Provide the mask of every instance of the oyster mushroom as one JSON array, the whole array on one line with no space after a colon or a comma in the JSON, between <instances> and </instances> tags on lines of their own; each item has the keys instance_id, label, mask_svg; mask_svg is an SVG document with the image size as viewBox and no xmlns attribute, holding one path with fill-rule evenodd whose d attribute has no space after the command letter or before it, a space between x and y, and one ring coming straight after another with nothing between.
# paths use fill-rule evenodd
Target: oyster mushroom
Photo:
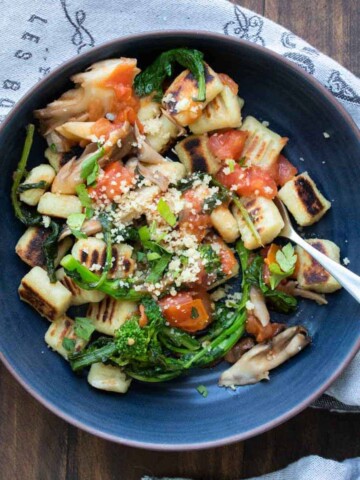
<instances>
[{"instance_id":1,"label":"oyster mushroom","mask_svg":"<svg viewBox=\"0 0 360 480\"><path fill-rule=\"evenodd\" d=\"M250 301L253 305L252 312L261 323L262 326L264 327L270 323L270 315L266 305L264 296L260 290L260 289L254 286L251 286L250 293Z\"/></svg>"},{"instance_id":2,"label":"oyster mushroom","mask_svg":"<svg viewBox=\"0 0 360 480\"><path fill-rule=\"evenodd\" d=\"M93 143L86 147L83 153L79 158L73 157L70 161L63 165L57 174L52 184L51 189L52 193L67 194L75 194L77 185L84 183L84 179L81 178L81 168L84 161L92 155L97 149L97 145Z\"/></svg>"},{"instance_id":3,"label":"oyster mushroom","mask_svg":"<svg viewBox=\"0 0 360 480\"><path fill-rule=\"evenodd\" d=\"M277 288L278 289L289 295L296 296L304 298L315 301L320 305L325 305L328 303L324 295L319 293L299 288L296 281L288 281L285 285L279 284Z\"/></svg>"},{"instance_id":4,"label":"oyster mushroom","mask_svg":"<svg viewBox=\"0 0 360 480\"><path fill-rule=\"evenodd\" d=\"M82 72L71 77L76 87L66 92L58 99L50 103L44 108L35 111L35 115L40 121L40 125L42 133L46 134L52 131L57 127L69 121L75 120L80 121L93 121L104 116L107 112L111 112L115 97L115 92L111 85L107 85L107 81L118 67L123 64L128 64L134 68L134 77L140 70L136 67L137 59L126 58L122 57L117 59L110 59L98 62L89 67L86 72ZM96 104L93 102L96 98Z\"/></svg>"},{"instance_id":5,"label":"oyster mushroom","mask_svg":"<svg viewBox=\"0 0 360 480\"><path fill-rule=\"evenodd\" d=\"M298 353L309 344L311 340L306 329L300 325L288 328L270 340L257 345L247 352L231 367L222 373L219 381L219 385L228 387L254 384L264 379L269 379L269 371L280 365Z\"/></svg>"},{"instance_id":6,"label":"oyster mushroom","mask_svg":"<svg viewBox=\"0 0 360 480\"><path fill-rule=\"evenodd\" d=\"M95 219L91 219L89 220L85 220L81 227L81 232L86 234L87 236L91 236L102 231L102 226L99 220ZM61 232L58 239L59 242L71 234L71 231L69 227L65 226Z\"/></svg>"}]
</instances>

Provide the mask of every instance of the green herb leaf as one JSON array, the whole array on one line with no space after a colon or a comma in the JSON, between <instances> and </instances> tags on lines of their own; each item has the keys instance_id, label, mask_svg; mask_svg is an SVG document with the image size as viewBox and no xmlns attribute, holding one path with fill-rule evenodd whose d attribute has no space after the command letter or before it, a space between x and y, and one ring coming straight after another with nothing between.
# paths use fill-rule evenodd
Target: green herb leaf
<instances>
[{"instance_id":1,"label":"green herb leaf","mask_svg":"<svg viewBox=\"0 0 360 480\"><path fill-rule=\"evenodd\" d=\"M74 339L69 339L71 338L64 337L62 343L63 348L69 352L73 352L75 348L76 343Z\"/></svg>"},{"instance_id":2,"label":"green herb leaf","mask_svg":"<svg viewBox=\"0 0 360 480\"><path fill-rule=\"evenodd\" d=\"M94 209L92 207L92 201L87 190L85 184L81 184L76 186L76 192L82 205L85 209L86 220L87 219L93 218L92 217L94 213Z\"/></svg>"},{"instance_id":3,"label":"green herb leaf","mask_svg":"<svg viewBox=\"0 0 360 480\"><path fill-rule=\"evenodd\" d=\"M213 273L219 276L222 272L222 266L220 257L215 251L210 244L200 244L199 247L199 252L204 264L206 273Z\"/></svg>"},{"instance_id":4,"label":"green herb leaf","mask_svg":"<svg viewBox=\"0 0 360 480\"><path fill-rule=\"evenodd\" d=\"M48 187L48 183L45 181L43 180L36 183L24 183L20 185L19 186L17 190L18 193L21 193L29 190L36 189L45 189Z\"/></svg>"},{"instance_id":5,"label":"green herb leaf","mask_svg":"<svg viewBox=\"0 0 360 480\"><path fill-rule=\"evenodd\" d=\"M147 254L147 258L149 261L153 261L158 259L161 258L161 255L155 252L150 252L148 253Z\"/></svg>"},{"instance_id":6,"label":"green herb leaf","mask_svg":"<svg viewBox=\"0 0 360 480\"><path fill-rule=\"evenodd\" d=\"M289 243L280 250L276 252L276 259L277 263L272 263L268 266L271 273L270 278L270 284L272 291L276 288L282 280L292 275L294 272L297 259L293 246Z\"/></svg>"},{"instance_id":7,"label":"green herb leaf","mask_svg":"<svg viewBox=\"0 0 360 480\"><path fill-rule=\"evenodd\" d=\"M206 387L206 386L203 385L199 385L196 389L200 395L202 395L205 399L208 395L208 391Z\"/></svg>"},{"instance_id":8,"label":"green herb leaf","mask_svg":"<svg viewBox=\"0 0 360 480\"><path fill-rule=\"evenodd\" d=\"M95 331L95 327L93 324L91 319L84 317L76 317L75 320L75 324L74 329L75 333L78 337L83 339L87 341L89 341L93 332Z\"/></svg>"},{"instance_id":9,"label":"green herb leaf","mask_svg":"<svg viewBox=\"0 0 360 480\"><path fill-rule=\"evenodd\" d=\"M172 227L174 227L176 223L177 220L168 203L162 198L161 198L158 203L157 205L157 209L162 218Z\"/></svg>"},{"instance_id":10,"label":"green herb leaf","mask_svg":"<svg viewBox=\"0 0 360 480\"><path fill-rule=\"evenodd\" d=\"M198 310L194 307L192 307L191 310L191 318L194 319L198 318L199 316Z\"/></svg>"},{"instance_id":11,"label":"green herb leaf","mask_svg":"<svg viewBox=\"0 0 360 480\"><path fill-rule=\"evenodd\" d=\"M52 143L49 148L50 148L50 149L53 153L57 153L57 148L55 144L53 143Z\"/></svg>"},{"instance_id":12,"label":"green herb leaf","mask_svg":"<svg viewBox=\"0 0 360 480\"><path fill-rule=\"evenodd\" d=\"M160 99L163 92L162 85L166 77L170 77L173 73L173 64L176 62L182 66L190 70L198 82L198 97L194 100L201 101L206 101L206 90L205 69L203 59L203 55L199 50L184 48L178 48L164 52L148 67L135 78L134 84L137 95L142 96L148 95L153 92L156 92L156 98Z\"/></svg>"},{"instance_id":13,"label":"green herb leaf","mask_svg":"<svg viewBox=\"0 0 360 480\"><path fill-rule=\"evenodd\" d=\"M246 168L246 164L245 166L246 160L246 156L244 156L240 158L237 163L238 163L240 167L245 168Z\"/></svg>"},{"instance_id":14,"label":"green herb leaf","mask_svg":"<svg viewBox=\"0 0 360 480\"><path fill-rule=\"evenodd\" d=\"M80 175L82 179L86 179L87 185L92 185L96 180L99 173L99 169L98 160L104 156L105 151L104 147L100 147L94 154L88 156L83 162L81 166L81 171Z\"/></svg>"},{"instance_id":15,"label":"green herb leaf","mask_svg":"<svg viewBox=\"0 0 360 480\"><path fill-rule=\"evenodd\" d=\"M150 232L148 227L146 226L141 226L138 231L140 240L144 245L144 242L150 241Z\"/></svg>"},{"instance_id":16,"label":"green herb leaf","mask_svg":"<svg viewBox=\"0 0 360 480\"><path fill-rule=\"evenodd\" d=\"M79 213L75 213L69 215L66 222L72 233L77 239L86 238L88 237L85 233L81 232L81 228L85 220L86 216L87 215Z\"/></svg>"},{"instance_id":17,"label":"green herb leaf","mask_svg":"<svg viewBox=\"0 0 360 480\"><path fill-rule=\"evenodd\" d=\"M150 273L146 279L146 282L151 283L156 283L161 277L171 260L171 254L163 254L161 258L155 263L151 269Z\"/></svg>"},{"instance_id":18,"label":"green herb leaf","mask_svg":"<svg viewBox=\"0 0 360 480\"><path fill-rule=\"evenodd\" d=\"M295 267L297 259L294 248L291 243L288 243L280 250L276 252L276 258L277 262L283 271L285 272L289 271Z\"/></svg>"},{"instance_id":19,"label":"green herb leaf","mask_svg":"<svg viewBox=\"0 0 360 480\"><path fill-rule=\"evenodd\" d=\"M228 161L227 159L227 164L229 168L230 172L234 172L235 166L235 161L233 159L229 159Z\"/></svg>"}]
</instances>

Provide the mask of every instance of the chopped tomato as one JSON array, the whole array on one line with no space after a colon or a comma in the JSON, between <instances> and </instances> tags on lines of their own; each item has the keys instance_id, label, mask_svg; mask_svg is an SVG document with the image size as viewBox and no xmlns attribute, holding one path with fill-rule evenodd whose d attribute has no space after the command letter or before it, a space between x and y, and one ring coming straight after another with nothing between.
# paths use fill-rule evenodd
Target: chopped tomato
<instances>
[{"instance_id":1,"label":"chopped tomato","mask_svg":"<svg viewBox=\"0 0 360 480\"><path fill-rule=\"evenodd\" d=\"M296 167L289 162L284 156L280 154L279 157L278 161L278 165L277 178L274 180L276 181L278 185L282 186L296 175L298 171Z\"/></svg>"},{"instance_id":2,"label":"chopped tomato","mask_svg":"<svg viewBox=\"0 0 360 480\"><path fill-rule=\"evenodd\" d=\"M119 128L119 125L117 125L109 121L108 119L104 118L100 118L100 119L96 121L94 125L91 128L91 132L98 138L104 136L106 140L108 138L110 134L110 133Z\"/></svg>"},{"instance_id":3,"label":"chopped tomato","mask_svg":"<svg viewBox=\"0 0 360 480\"><path fill-rule=\"evenodd\" d=\"M233 273L234 271L235 266L237 265L237 261L235 256L233 252L230 248L226 246L226 248L220 248L220 250L219 254L223 272L225 275L229 275Z\"/></svg>"},{"instance_id":4,"label":"chopped tomato","mask_svg":"<svg viewBox=\"0 0 360 480\"><path fill-rule=\"evenodd\" d=\"M246 324L246 332L254 336L257 342L262 342L268 340L272 338L284 329L284 325L277 323L270 323L265 326L263 326L259 320L252 314L248 314Z\"/></svg>"},{"instance_id":5,"label":"chopped tomato","mask_svg":"<svg viewBox=\"0 0 360 480\"><path fill-rule=\"evenodd\" d=\"M133 94L132 90L132 86L136 73L136 68L135 63L124 63L117 66L112 73L103 83L105 87L114 89L116 96L119 100L128 100Z\"/></svg>"},{"instance_id":6,"label":"chopped tomato","mask_svg":"<svg viewBox=\"0 0 360 480\"><path fill-rule=\"evenodd\" d=\"M118 196L124 193L124 189L132 184L134 176L132 172L118 162L114 162L105 167L103 175L99 177L96 186L89 189L89 194L94 198L100 198L103 194L110 200L114 200Z\"/></svg>"},{"instance_id":7,"label":"chopped tomato","mask_svg":"<svg viewBox=\"0 0 360 480\"><path fill-rule=\"evenodd\" d=\"M133 86L133 81L136 75L137 71L135 63L125 63L118 66L106 80L102 84L104 87L113 89L115 94L115 99L111 107L111 113L115 113L116 117L113 124L118 126L128 120L130 124L134 125L137 119L137 112L140 106L139 100L134 93Z\"/></svg>"},{"instance_id":8,"label":"chopped tomato","mask_svg":"<svg viewBox=\"0 0 360 480\"><path fill-rule=\"evenodd\" d=\"M271 176L264 170L257 166L251 166L246 168L242 168L237 163L234 167L234 171L227 174L227 170L225 169L230 167L224 167L217 173L216 177L218 181L228 188L230 188L236 185L236 192L242 196L249 196L253 194L272 199L277 195L277 185Z\"/></svg>"},{"instance_id":9,"label":"chopped tomato","mask_svg":"<svg viewBox=\"0 0 360 480\"><path fill-rule=\"evenodd\" d=\"M276 253L282 248L280 246L273 243L270 246L268 249L266 257L264 261L268 266L273 263L277 263L276 257Z\"/></svg>"},{"instance_id":10,"label":"chopped tomato","mask_svg":"<svg viewBox=\"0 0 360 480\"><path fill-rule=\"evenodd\" d=\"M244 147L248 134L248 132L241 131L237 130L229 130L222 133L216 133L210 136L209 141L209 147L212 153L217 157L222 160L229 159L239 160L243 151Z\"/></svg>"},{"instance_id":11,"label":"chopped tomato","mask_svg":"<svg viewBox=\"0 0 360 480\"><path fill-rule=\"evenodd\" d=\"M161 307L164 315L169 324L173 327L178 328L191 333L204 329L211 321L211 303L208 294L202 290L197 291L185 292L179 292L176 296L168 296L159 301Z\"/></svg>"},{"instance_id":12,"label":"chopped tomato","mask_svg":"<svg viewBox=\"0 0 360 480\"><path fill-rule=\"evenodd\" d=\"M195 190L191 189L186 191L182 197L185 201L185 206L180 215L180 229L186 231L186 232L195 236L200 243L203 240L212 224L209 214L203 212L202 209L205 197L200 188Z\"/></svg>"},{"instance_id":13,"label":"chopped tomato","mask_svg":"<svg viewBox=\"0 0 360 480\"><path fill-rule=\"evenodd\" d=\"M218 74L218 75L220 79L223 84L224 85L228 86L234 95L237 95L238 93L238 85L231 77L226 74L222 73Z\"/></svg>"}]
</instances>

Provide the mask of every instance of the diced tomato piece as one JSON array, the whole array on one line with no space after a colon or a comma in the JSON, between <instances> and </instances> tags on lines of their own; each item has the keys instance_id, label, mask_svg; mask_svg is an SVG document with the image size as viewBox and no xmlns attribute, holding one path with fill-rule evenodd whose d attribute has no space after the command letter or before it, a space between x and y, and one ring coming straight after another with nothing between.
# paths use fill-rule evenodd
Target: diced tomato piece
<instances>
[{"instance_id":1,"label":"diced tomato piece","mask_svg":"<svg viewBox=\"0 0 360 480\"><path fill-rule=\"evenodd\" d=\"M276 181L278 185L282 186L296 175L298 171L296 167L289 162L284 156L280 154L279 156L278 163L278 167L277 178L274 180Z\"/></svg>"},{"instance_id":2,"label":"diced tomato piece","mask_svg":"<svg viewBox=\"0 0 360 480\"><path fill-rule=\"evenodd\" d=\"M220 250L219 254L222 268L223 272L226 275L230 275L234 270L235 265L236 267L237 262L236 258L233 252L230 248L226 246L225 248L220 248Z\"/></svg>"},{"instance_id":3,"label":"diced tomato piece","mask_svg":"<svg viewBox=\"0 0 360 480\"><path fill-rule=\"evenodd\" d=\"M210 136L209 141L209 147L213 154L217 157L222 160L229 159L240 160L248 134L248 132L241 131L237 130L230 130L220 133L216 133Z\"/></svg>"},{"instance_id":4,"label":"diced tomato piece","mask_svg":"<svg viewBox=\"0 0 360 480\"><path fill-rule=\"evenodd\" d=\"M91 132L98 138L104 136L106 140L112 132L119 128L119 125L117 125L109 121L108 119L104 118L100 118L100 119L96 121L94 125L91 128Z\"/></svg>"},{"instance_id":5,"label":"diced tomato piece","mask_svg":"<svg viewBox=\"0 0 360 480\"><path fill-rule=\"evenodd\" d=\"M272 199L277 195L277 186L271 175L259 167L255 166L251 166L246 168L242 168L237 163L234 167L234 171L227 174L225 173L229 167L224 167L217 173L216 177L218 181L228 188L230 188L236 185L236 192L242 196L250 196L253 194Z\"/></svg>"},{"instance_id":6,"label":"diced tomato piece","mask_svg":"<svg viewBox=\"0 0 360 480\"><path fill-rule=\"evenodd\" d=\"M202 290L197 291L185 292L179 292L176 296L170 296L165 297L159 301L161 307L164 315L169 324L173 327L178 328L191 333L204 329L211 321L211 303L208 294Z\"/></svg>"},{"instance_id":7,"label":"diced tomato piece","mask_svg":"<svg viewBox=\"0 0 360 480\"><path fill-rule=\"evenodd\" d=\"M133 184L134 174L129 170L118 162L114 162L105 167L103 175L99 177L96 186L89 189L89 193L92 198L99 198L101 195L105 195L108 199L113 201L116 197L124 193L125 188Z\"/></svg>"},{"instance_id":8,"label":"diced tomato piece","mask_svg":"<svg viewBox=\"0 0 360 480\"><path fill-rule=\"evenodd\" d=\"M179 221L180 229L184 230L188 233L194 235L200 243L203 240L212 224L209 214L203 212L202 209L204 201L204 196L200 189L195 190L191 189L186 191L182 196L186 203L184 208L181 213Z\"/></svg>"},{"instance_id":9,"label":"diced tomato piece","mask_svg":"<svg viewBox=\"0 0 360 480\"><path fill-rule=\"evenodd\" d=\"M284 329L284 325L277 323L270 323L265 326L263 326L259 320L252 314L248 314L246 324L246 330L250 335L254 335L257 342L262 342L272 338Z\"/></svg>"},{"instance_id":10,"label":"diced tomato piece","mask_svg":"<svg viewBox=\"0 0 360 480\"><path fill-rule=\"evenodd\" d=\"M104 86L108 88L113 88L118 99L122 100L127 99L132 95L132 86L136 73L136 68L134 63L124 63L117 66L112 73L103 83Z\"/></svg>"},{"instance_id":11,"label":"diced tomato piece","mask_svg":"<svg viewBox=\"0 0 360 480\"><path fill-rule=\"evenodd\" d=\"M268 266L273 263L277 263L276 257L276 253L282 248L280 246L273 243L270 246L268 249L266 257L264 261Z\"/></svg>"},{"instance_id":12,"label":"diced tomato piece","mask_svg":"<svg viewBox=\"0 0 360 480\"><path fill-rule=\"evenodd\" d=\"M239 89L238 85L231 77L226 74L222 73L218 74L218 75L221 81L224 85L228 86L234 95L237 95L238 93L238 89Z\"/></svg>"}]
</instances>

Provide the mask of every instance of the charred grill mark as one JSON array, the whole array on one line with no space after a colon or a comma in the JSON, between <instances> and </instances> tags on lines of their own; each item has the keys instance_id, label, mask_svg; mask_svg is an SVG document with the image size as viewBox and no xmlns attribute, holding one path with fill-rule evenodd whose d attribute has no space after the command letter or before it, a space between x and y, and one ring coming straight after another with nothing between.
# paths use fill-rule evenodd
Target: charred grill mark
<instances>
[{"instance_id":1,"label":"charred grill mark","mask_svg":"<svg viewBox=\"0 0 360 480\"><path fill-rule=\"evenodd\" d=\"M33 290L30 286L23 282L19 291L21 299L33 306L40 314L46 317L51 320L54 320L56 316L56 309L47 303L45 299L39 296L39 292Z\"/></svg>"},{"instance_id":2,"label":"charred grill mark","mask_svg":"<svg viewBox=\"0 0 360 480\"><path fill-rule=\"evenodd\" d=\"M86 263L88 257L88 253L83 250L81 250L80 253L80 259L81 263Z\"/></svg>"},{"instance_id":3,"label":"charred grill mark","mask_svg":"<svg viewBox=\"0 0 360 480\"><path fill-rule=\"evenodd\" d=\"M202 153L201 142L200 138L191 138L183 143L184 148L190 156L192 161L192 170L195 171L207 172L208 171L206 159Z\"/></svg>"},{"instance_id":4,"label":"charred grill mark","mask_svg":"<svg viewBox=\"0 0 360 480\"><path fill-rule=\"evenodd\" d=\"M128 258L124 258L123 263L123 269L125 273L129 273L132 265L132 263Z\"/></svg>"},{"instance_id":5,"label":"charred grill mark","mask_svg":"<svg viewBox=\"0 0 360 480\"><path fill-rule=\"evenodd\" d=\"M61 280L61 282L72 294L76 296L77 295L80 293L80 287L70 278L66 276Z\"/></svg>"},{"instance_id":6,"label":"charred grill mark","mask_svg":"<svg viewBox=\"0 0 360 480\"><path fill-rule=\"evenodd\" d=\"M116 272L118 266L119 256L118 249L115 247L113 247L112 250L112 264L110 269L110 273L113 274ZM103 265L105 262L104 260L104 262Z\"/></svg>"},{"instance_id":7,"label":"charred grill mark","mask_svg":"<svg viewBox=\"0 0 360 480\"><path fill-rule=\"evenodd\" d=\"M100 256L99 251L95 249L91 252L90 265L98 264ZM101 259L102 261L102 257L105 252L102 252ZM99 263L102 265L103 265L103 262Z\"/></svg>"},{"instance_id":8,"label":"charred grill mark","mask_svg":"<svg viewBox=\"0 0 360 480\"><path fill-rule=\"evenodd\" d=\"M300 177L295 180L295 186L297 190L299 197L307 211L310 215L314 216L320 213L324 208L324 207L318 198L311 183L304 177Z\"/></svg>"},{"instance_id":9,"label":"charred grill mark","mask_svg":"<svg viewBox=\"0 0 360 480\"><path fill-rule=\"evenodd\" d=\"M315 260L311 258L311 264L308 269L305 269L303 274L306 282L309 284L324 283L330 278L330 274ZM311 245L315 248L322 253L326 255L326 249L321 242L312 242Z\"/></svg>"},{"instance_id":10,"label":"charred grill mark","mask_svg":"<svg viewBox=\"0 0 360 480\"><path fill-rule=\"evenodd\" d=\"M25 249L23 251L21 248L16 252L31 266L38 266L42 267L46 265L45 257L43 251L43 245L50 233L46 230L41 228L37 228L33 236Z\"/></svg>"}]
</instances>

